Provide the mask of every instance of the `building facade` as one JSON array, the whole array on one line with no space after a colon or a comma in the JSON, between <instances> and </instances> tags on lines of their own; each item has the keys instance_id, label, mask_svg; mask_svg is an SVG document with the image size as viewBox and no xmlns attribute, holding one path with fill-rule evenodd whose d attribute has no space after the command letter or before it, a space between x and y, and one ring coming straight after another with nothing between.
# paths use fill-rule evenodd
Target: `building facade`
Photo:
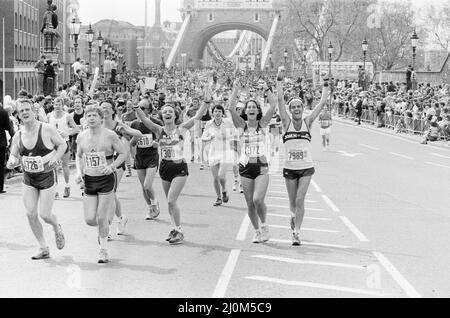
<instances>
[{"instance_id":1,"label":"building facade","mask_svg":"<svg viewBox=\"0 0 450 318\"><path fill-rule=\"evenodd\" d=\"M5 79L1 75L0 80L2 89L0 91L1 96L0 100L3 100L3 84L5 91L5 95L8 95L15 99L19 91L23 89L32 94L37 93L37 81L34 67L41 54L41 43L43 43L43 38L41 32L43 16L47 8L46 1L36 0L0 0L0 28L4 18L5 29L0 31L5 33L5 39L4 44L0 34L0 49L5 49L5 54L4 61L5 67L3 70L3 56L0 52L0 75L5 74ZM64 62L65 58L63 49L67 35L65 16L68 0L57 0L52 2L57 6L57 14L59 18L59 22L58 31L61 37L59 46L60 50L59 63ZM64 69L59 69L59 78L64 78Z\"/></svg>"}]
</instances>

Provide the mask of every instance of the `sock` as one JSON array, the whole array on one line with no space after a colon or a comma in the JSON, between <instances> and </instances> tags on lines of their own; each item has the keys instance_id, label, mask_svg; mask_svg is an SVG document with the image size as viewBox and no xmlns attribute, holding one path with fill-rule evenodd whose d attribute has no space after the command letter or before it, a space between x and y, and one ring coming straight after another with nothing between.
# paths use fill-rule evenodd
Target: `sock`
<instances>
[{"instance_id":1,"label":"sock","mask_svg":"<svg viewBox=\"0 0 450 318\"><path fill-rule=\"evenodd\" d=\"M157 205L158 201L156 199L154 200L149 200L151 201L151 205L153 206Z\"/></svg>"},{"instance_id":2,"label":"sock","mask_svg":"<svg viewBox=\"0 0 450 318\"><path fill-rule=\"evenodd\" d=\"M108 246L108 239L106 238L100 238L100 248L106 250L107 250Z\"/></svg>"},{"instance_id":3,"label":"sock","mask_svg":"<svg viewBox=\"0 0 450 318\"><path fill-rule=\"evenodd\" d=\"M177 226L176 228L175 226L175 230L181 233L183 232L182 229L182 227L181 226Z\"/></svg>"},{"instance_id":4,"label":"sock","mask_svg":"<svg viewBox=\"0 0 450 318\"><path fill-rule=\"evenodd\" d=\"M68 188L70 187L70 184L69 183L65 183L65 187Z\"/></svg>"},{"instance_id":5,"label":"sock","mask_svg":"<svg viewBox=\"0 0 450 318\"><path fill-rule=\"evenodd\" d=\"M266 226L266 224L265 223L261 223L260 229L261 228L265 228Z\"/></svg>"}]
</instances>

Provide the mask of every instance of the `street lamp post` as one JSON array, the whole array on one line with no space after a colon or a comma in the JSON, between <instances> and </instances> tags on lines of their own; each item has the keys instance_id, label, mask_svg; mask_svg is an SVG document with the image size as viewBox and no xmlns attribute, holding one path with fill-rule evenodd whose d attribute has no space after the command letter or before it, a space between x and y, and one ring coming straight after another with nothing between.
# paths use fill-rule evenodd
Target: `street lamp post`
<instances>
[{"instance_id":1,"label":"street lamp post","mask_svg":"<svg viewBox=\"0 0 450 318\"><path fill-rule=\"evenodd\" d=\"M308 49L305 44L303 50L303 52L304 71L304 76L306 82L307 76L307 57Z\"/></svg>"},{"instance_id":2,"label":"street lamp post","mask_svg":"<svg viewBox=\"0 0 450 318\"><path fill-rule=\"evenodd\" d=\"M284 66L287 71L287 66L288 52L287 48L285 48L284 53Z\"/></svg>"},{"instance_id":3,"label":"street lamp post","mask_svg":"<svg viewBox=\"0 0 450 318\"><path fill-rule=\"evenodd\" d=\"M331 71L332 61L332 55L334 51L331 41L328 48L329 58L329 84L331 87L331 91L329 105L329 110L330 112L332 107L332 103L333 89L334 85L332 85L332 75Z\"/></svg>"},{"instance_id":4,"label":"street lamp post","mask_svg":"<svg viewBox=\"0 0 450 318\"><path fill-rule=\"evenodd\" d=\"M77 15L72 19L71 24L71 35L73 36L74 42L74 56L75 62L77 59L78 39L80 33L81 23Z\"/></svg>"},{"instance_id":5,"label":"street lamp post","mask_svg":"<svg viewBox=\"0 0 450 318\"><path fill-rule=\"evenodd\" d=\"M97 39L98 48L99 62L99 66L100 74L104 73L103 72L103 68L101 60L101 57L103 48L103 44L104 40L102 36L101 37L101 32L99 32L99 35Z\"/></svg>"},{"instance_id":6,"label":"street lamp post","mask_svg":"<svg viewBox=\"0 0 450 318\"><path fill-rule=\"evenodd\" d=\"M415 28L413 34L411 37L411 41L413 52L413 69L414 73L412 74L416 73L415 68L416 54L417 42L419 39L416 33L416 32ZM415 90L416 90L417 83L417 79L413 75L412 82L412 89Z\"/></svg>"},{"instance_id":7,"label":"street lamp post","mask_svg":"<svg viewBox=\"0 0 450 318\"><path fill-rule=\"evenodd\" d=\"M89 62L89 73L92 74L92 45L94 38L94 32L92 28L91 23L86 33L88 38L88 42Z\"/></svg>"},{"instance_id":8,"label":"street lamp post","mask_svg":"<svg viewBox=\"0 0 450 318\"><path fill-rule=\"evenodd\" d=\"M368 49L368 43L365 37L362 43L363 57L363 76L364 74L363 83L363 91L365 91L367 90L366 86L366 57Z\"/></svg>"},{"instance_id":9,"label":"street lamp post","mask_svg":"<svg viewBox=\"0 0 450 318\"><path fill-rule=\"evenodd\" d=\"M186 68L186 59L187 55L186 53L182 53L181 55L182 59L182 75L185 76Z\"/></svg>"},{"instance_id":10,"label":"street lamp post","mask_svg":"<svg viewBox=\"0 0 450 318\"><path fill-rule=\"evenodd\" d=\"M104 42L104 53L105 57L104 55L105 61L108 55L109 43L109 42L110 41L106 40Z\"/></svg>"}]
</instances>

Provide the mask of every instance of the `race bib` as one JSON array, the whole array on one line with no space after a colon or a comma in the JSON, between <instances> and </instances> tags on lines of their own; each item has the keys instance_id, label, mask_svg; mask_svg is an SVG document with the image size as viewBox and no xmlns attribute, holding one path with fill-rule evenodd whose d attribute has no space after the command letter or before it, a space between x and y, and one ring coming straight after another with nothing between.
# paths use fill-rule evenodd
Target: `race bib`
<instances>
[{"instance_id":1,"label":"race bib","mask_svg":"<svg viewBox=\"0 0 450 318\"><path fill-rule=\"evenodd\" d=\"M95 170L106 168L107 164L107 162L106 157L104 152L92 152L94 153L89 153L85 154L84 158L85 160L85 164L86 168L91 169L97 169Z\"/></svg>"},{"instance_id":2,"label":"race bib","mask_svg":"<svg viewBox=\"0 0 450 318\"><path fill-rule=\"evenodd\" d=\"M322 128L328 128L330 126L330 122L327 120L323 120L321 123Z\"/></svg>"},{"instance_id":3,"label":"race bib","mask_svg":"<svg viewBox=\"0 0 450 318\"><path fill-rule=\"evenodd\" d=\"M288 152L288 156L287 160L293 162L300 161L304 160L307 156L307 152L306 150L298 149L289 149Z\"/></svg>"},{"instance_id":4,"label":"race bib","mask_svg":"<svg viewBox=\"0 0 450 318\"><path fill-rule=\"evenodd\" d=\"M25 172L32 173L37 173L44 172L44 165L42 157L38 156L39 157L27 157L25 156L21 159L23 159L23 167L25 171Z\"/></svg>"},{"instance_id":5,"label":"race bib","mask_svg":"<svg viewBox=\"0 0 450 318\"><path fill-rule=\"evenodd\" d=\"M153 141L153 135L151 134L147 134L140 138L139 138L136 145L138 146L136 147L143 149L152 147Z\"/></svg>"},{"instance_id":6,"label":"race bib","mask_svg":"<svg viewBox=\"0 0 450 318\"><path fill-rule=\"evenodd\" d=\"M161 156L163 160L174 160L176 156L175 149L175 147L171 146L164 146L166 147L161 147Z\"/></svg>"},{"instance_id":7,"label":"race bib","mask_svg":"<svg viewBox=\"0 0 450 318\"><path fill-rule=\"evenodd\" d=\"M244 152L246 156L251 158L260 157L265 155L265 148L264 144L260 143L256 144L254 144L246 145L244 151Z\"/></svg>"}]
</instances>

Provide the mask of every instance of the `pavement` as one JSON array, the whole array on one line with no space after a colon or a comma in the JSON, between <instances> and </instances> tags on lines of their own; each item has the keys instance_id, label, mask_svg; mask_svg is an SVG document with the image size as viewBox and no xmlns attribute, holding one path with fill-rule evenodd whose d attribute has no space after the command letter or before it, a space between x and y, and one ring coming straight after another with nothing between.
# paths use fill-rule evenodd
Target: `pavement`
<instances>
[{"instance_id":1,"label":"pavement","mask_svg":"<svg viewBox=\"0 0 450 318\"><path fill-rule=\"evenodd\" d=\"M38 248L28 225L22 202L20 183L12 183L7 188L8 194L0 196L0 214L5 222L0 223L0 282L0 297L77 297L224 298L375 297L450 297L450 278L447 274L450 261L450 255L445 251L450 242L448 231L450 224L450 149L433 145L421 145L416 141L375 128L356 126L351 122L336 120L333 127L331 149L325 152L321 149L318 125L313 128L313 153L316 165L316 173L306 199L306 217L301 235L303 246L292 247L287 194L278 163L283 160L281 155L273 159L269 190L266 199L271 236L269 243L257 245L251 243L254 232L246 214L246 205L242 194L232 192L230 204L213 209L215 198L209 169L200 172L198 164L189 164L190 176L179 201L186 241L183 245L170 246L164 241L170 229L170 220L159 177L154 184L161 207L161 214L157 221L144 221L145 205L136 176L123 179L118 191L123 210L129 219L126 235L113 237L110 247L111 264L97 265L98 247L96 230L84 224L81 192L72 184L72 198L55 201L54 211L63 227L67 244L61 252L56 249L50 226L44 225L46 238L51 248L51 260L32 262L30 257Z\"/></svg>"}]
</instances>

